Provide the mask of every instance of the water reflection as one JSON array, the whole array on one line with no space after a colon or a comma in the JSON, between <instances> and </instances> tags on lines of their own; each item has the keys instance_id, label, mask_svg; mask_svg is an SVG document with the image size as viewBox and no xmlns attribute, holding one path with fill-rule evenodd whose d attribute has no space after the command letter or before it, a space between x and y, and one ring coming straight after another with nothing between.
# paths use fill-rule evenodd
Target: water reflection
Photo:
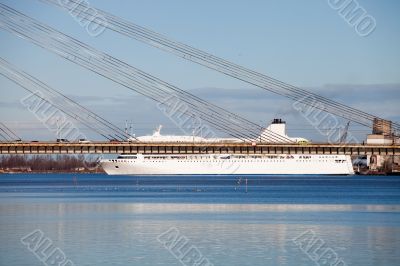
<instances>
[{"instance_id":1,"label":"water reflection","mask_svg":"<svg viewBox=\"0 0 400 266\"><path fill-rule=\"evenodd\" d=\"M20 238L36 229L40 229L77 265L183 265L156 240L159 235L171 228L176 228L214 265L276 265L299 266L316 264L291 240L310 229L324 244L326 248L332 248L349 265L400 265L398 251L400 247L400 177L284 177L251 177L248 193L242 188L235 188L236 184L231 177L170 177L142 178L137 186L135 177L111 177L99 175L79 175L79 186L74 185L70 175L61 175L5 175L0 180L0 265L44 265L20 243Z\"/></svg>"},{"instance_id":2,"label":"water reflection","mask_svg":"<svg viewBox=\"0 0 400 266\"><path fill-rule=\"evenodd\" d=\"M33 255L23 249L18 238L37 228L42 230L78 265L181 265L157 240L157 236L172 227L176 227L184 235L215 265L313 265L312 261L293 244L292 239L307 230L312 230L342 257L348 265L399 265L397 251L400 246L400 206L396 205L306 205L218 204L165 204L133 203L28 203L22 204L0 203L0 233L1 241L0 256L7 265L32 265Z\"/></svg>"}]
</instances>

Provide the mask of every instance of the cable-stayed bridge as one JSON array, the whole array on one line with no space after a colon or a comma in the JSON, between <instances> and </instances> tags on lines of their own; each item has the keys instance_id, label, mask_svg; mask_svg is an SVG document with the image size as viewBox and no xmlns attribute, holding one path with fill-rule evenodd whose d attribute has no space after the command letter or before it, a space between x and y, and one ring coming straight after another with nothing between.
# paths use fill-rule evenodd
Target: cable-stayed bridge
<instances>
[{"instance_id":1,"label":"cable-stayed bridge","mask_svg":"<svg viewBox=\"0 0 400 266\"><path fill-rule=\"evenodd\" d=\"M122 146L122 153L145 151L149 150L155 152L172 152L176 149L183 152L195 153L195 147L202 146L201 152L208 152L210 146L213 152L222 153L225 147L233 153L241 152L248 153L269 153L283 151L298 153L302 152L307 153L338 154L342 152L354 154L382 153L387 154L395 154L399 146L384 144L372 147L356 144L329 144L319 145L309 144L305 147L282 135L267 129L249 120L211 103L139 69L123 61L96 49L16 10L4 4L0 4L0 28L43 48L69 61L153 100L169 108L173 108L172 104L166 100L173 96L188 107L183 110L183 115L198 119L215 129L242 141L242 143L230 144L211 143L203 144L186 143L166 145L162 144L118 143L75 144L69 143L15 143L3 144L1 153L68 153L72 150L76 153L91 153L86 147L94 147L94 153L119 153ZM145 43L234 78L288 98L298 103L336 116L373 129L379 123L382 128L389 129L383 132L393 138L400 130L400 124L362 111L264 75L187 45L171 40L167 37L101 10L96 11L107 20L96 20L94 16L81 1L73 0L66 1L64 5L55 0L41 0L66 9L74 15L128 37ZM0 58L0 74L14 82L30 92L41 91L40 98L77 121L91 125L101 125L102 127L91 126L91 129L106 139L123 141L133 137L83 106L73 101L53 88L6 61ZM172 151L166 148L172 146ZM276 147L277 151L269 148Z\"/></svg>"}]
</instances>

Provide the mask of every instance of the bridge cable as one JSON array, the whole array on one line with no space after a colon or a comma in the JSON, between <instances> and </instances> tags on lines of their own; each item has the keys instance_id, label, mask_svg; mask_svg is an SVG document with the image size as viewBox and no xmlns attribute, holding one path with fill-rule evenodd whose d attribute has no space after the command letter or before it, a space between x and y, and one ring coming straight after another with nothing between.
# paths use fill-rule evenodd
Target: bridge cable
<instances>
[{"instance_id":1,"label":"bridge cable","mask_svg":"<svg viewBox=\"0 0 400 266\"><path fill-rule=\"evenodd\" d=\"M146 43L158 48L172 53L191 61L202 65L251 84L273 92L307 105L333 114L350 120L365 126L371 127L374 120L378 117L334 101L324 97L308 91L285 83L252 70L248 69L189 46L181 43L169 40L164 36L140 26L119 18L102 10L96 9L97 13L89 12L87 6L80 2L73 0L67 0L63 6L57 0L41 0L41 1L57 5L68 10L74 15L91 22L100 25L127 36ZM392 121L392 127L398 131L400 128L400 124ZM99 19L99 15L103 16L105 20ZM387 123L386 119L378 118L383 120L383 123ZM71 3L75 5L68 5L67 2Z\"/></svg>"},{"instance_id":2,"label":"bridge cable","mask_svg":"<svg viewBox=\"0 0 400 266\"><path fill-rule=\"evenodd\" d=\"M76 40L69 37L39 23L4 5L1 5L3 10L8 12L3 12L2 16L7 18L1 23L4 28L19 36L29 40L42 47L57 53L68 60L75 62L97 73L115 81L127 87L133 89L125 82L121 82L120 76L122 75L126 77L128 69L130 75L135 74L141 78L142 86L144 81L153 83L152 89L159 89L160 87L165 87L167 83L161 81L110 56L92 49ZM206 120L210 122L215 118L221 118L220 113L206 114L203 110L209 110L212 106L216 110L222 110L206 102L197 100L196 103L201 105L196 107L203 115L208 115ZM229 129L228 134L232 134L231 120L239 117L226 111L224 112L230 115L229 120L222 120L223 125L212 123L219 128L225 130ZM189 94L170 85L166 87L179 93L179 97L187 101L189 99L196 99ZM280 142L289 141L284 137L275 133L274 140ZM251 122L246 121L257 126L257 134L260 134L259 126ZM153 95L149 95L148 93L144 93L156 100L160 102L160 99L155 99ZM254 133L250 138L248 135L246 139L255 138ZM143 95L143 91L135 90ZM110 78L110 71L114 75ZM194 102L187 102L192 106ZM244 132L239 132L242 137ZM108 72L105 72L105 65ZM36 31L41 29L41 33ZM81 55L76 53L81 51ZM240 124L235 124L235 126L240 126ZM266 136L263 134L262 139ZM93 61L98 64L93 64ZM135 82L139 81L136 78Z\"/></svg>"},{"instance_id":3,"label":"bridge cable","mask_svg":"<svg viewBox=\"0 0 400 266\"><path fill-rule=\"evenodd\" d=\"M117 138L120 140L126 140L130 136L116 126L104 119L103 119L86 108L80 105L76 102L50 87L44 83L23 71L18 69L5 60L0 57L0 74L9 79L31 93L36 97L41 99L75 120L82 123L94 131L107 139ZM93 118L94 120L107 128L111 129L114 133L110 134L110 132L105 131L98 127L94 127L89 119L89 118ZM39 92L43 93L42 96Z\"/></svg>"}]
</instances>

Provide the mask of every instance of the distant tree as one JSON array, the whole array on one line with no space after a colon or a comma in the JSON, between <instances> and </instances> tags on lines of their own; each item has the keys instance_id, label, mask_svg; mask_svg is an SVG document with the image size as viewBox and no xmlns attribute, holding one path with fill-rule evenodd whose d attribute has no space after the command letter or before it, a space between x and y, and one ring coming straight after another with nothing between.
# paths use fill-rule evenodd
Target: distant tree
<instances>
[{"instance_id":1,"label":"distant tree","mask_svg":"<svg viewBox=\"0 0 400 266\"><path fill-rule=\"evenodd\" d=\"M85 157L82 155L2 155L0 158L0 169L13 168L25 168L29 167L33 171L73 171L79 168L87 166L92 167L96 165L96 160L85 160Z\"/></svg>"}]
</instances>

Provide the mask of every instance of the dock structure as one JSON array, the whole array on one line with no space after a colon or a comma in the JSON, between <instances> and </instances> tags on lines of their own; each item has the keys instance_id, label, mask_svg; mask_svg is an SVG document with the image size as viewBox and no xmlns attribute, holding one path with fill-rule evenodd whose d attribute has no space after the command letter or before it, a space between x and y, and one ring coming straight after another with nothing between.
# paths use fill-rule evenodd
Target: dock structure
<instances>
[{"instance_id":1,"label":"dock structure","mask_svg":"<svg viewBox=\"0 0 400 266\"><path fill-rule=\"evenodd\" d=\"M80 143L60 143L36 142L6 143L0 143L0 154L138 154L215 154L310 154L333 155L337 154L356 155L400 155L400 145L373 145L351 144L309 144L305 145L293 144L259 144L255 145L250 143L156 143L122 142L118 143L104 142Z\"/></svg>"}]
</instances>

